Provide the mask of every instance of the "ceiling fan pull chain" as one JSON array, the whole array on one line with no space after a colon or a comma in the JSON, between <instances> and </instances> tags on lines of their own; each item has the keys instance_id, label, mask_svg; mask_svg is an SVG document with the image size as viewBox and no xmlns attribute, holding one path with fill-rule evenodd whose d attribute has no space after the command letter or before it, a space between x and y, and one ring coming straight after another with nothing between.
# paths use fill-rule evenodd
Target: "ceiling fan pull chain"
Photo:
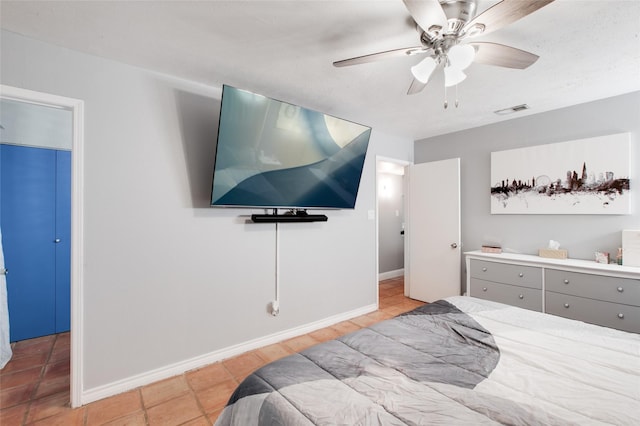
<instances>
[{"instance_id":1,"label":"ceiling fan pull chain","mask_svg":"<svg viewBox=\"0 0 640 426\"><path fill-rule=\"evenodd\" d=\"M455 90L455 106L457 109L459 105L458 94L458 86L456 83Z\"/></svg>"},{"instance_id":2,"label":"ceiling fan pull chain","mask_svg":"<svg viewBox=\"0 0 640 426\"><path fill-rule=\"evenodd\" d=\"M447 88L445 85L444 92L444 109L446 109L448 108L447 93Z\"/></svg>"}]
</instances>

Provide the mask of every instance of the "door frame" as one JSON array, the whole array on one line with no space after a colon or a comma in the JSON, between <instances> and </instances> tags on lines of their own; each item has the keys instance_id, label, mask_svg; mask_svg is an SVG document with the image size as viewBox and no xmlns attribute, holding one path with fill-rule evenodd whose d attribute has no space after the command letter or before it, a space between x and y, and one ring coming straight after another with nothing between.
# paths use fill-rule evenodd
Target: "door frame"
<instances>
[{"instance_id":1,"label":"door frame","mask_svg":"<svg viewBox=\"0 0 640 426\"><path fill-rule=\"evenodd\" d=\"M376 260L375 264L376 282L376 306L379 302L379 288L378 284L379 268L379 201L380 193L378 185L378 176L382 171L380 168L380 162L394 163L405 168L413 163L410 161L378 155L376 155L375 170L375 240ZM408 247L407 240L405 237L404 242L404 295L408 296L409 284L407 279L408 265ZM405 223L407 223L408 216L408 194L407 190L406 173L403 182L403 189L404 197L403 201L404 219Z\"/></svg>"},{"instance_id":2,"label":"door frame","mask_svg":"<svg viewBox=\"0 0 640 426\"><path fill-rule=\"evenodd\" d=\"M72 123L71 200L71 259L70 282L71 293L70 334L70 401L73 408L82 406L83 340L83 278L84 274L83 261L83 232L84 214L83 210L84 158L84 101L0 84L0 98L52 107L68 109L72 112Z\"/></svg>"}]
</instances>

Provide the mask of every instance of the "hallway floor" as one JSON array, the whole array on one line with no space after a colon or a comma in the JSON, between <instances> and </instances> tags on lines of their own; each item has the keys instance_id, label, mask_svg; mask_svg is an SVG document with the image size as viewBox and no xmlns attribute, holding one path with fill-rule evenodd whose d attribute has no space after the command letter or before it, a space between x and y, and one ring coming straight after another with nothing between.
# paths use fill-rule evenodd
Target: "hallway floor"
<instances>
[{"instance_id":1,"label":"hallway floor","mask_svg":"<svg viewBox=\"0 0 640 426\"><path fill-rule=\"evenodd\" d=\"M403 296L404 279L400 277L379 282L379 307L377 311L281 342L254 350L195 370L74 409L69 405L70 339L69 332L12 343L14 357L0 372L0 425L5 426L38 425L164 425L211 425L218 416L238 383L253 371L269 362L413 309L424 304Z\"/></svg>"}]
</instances>

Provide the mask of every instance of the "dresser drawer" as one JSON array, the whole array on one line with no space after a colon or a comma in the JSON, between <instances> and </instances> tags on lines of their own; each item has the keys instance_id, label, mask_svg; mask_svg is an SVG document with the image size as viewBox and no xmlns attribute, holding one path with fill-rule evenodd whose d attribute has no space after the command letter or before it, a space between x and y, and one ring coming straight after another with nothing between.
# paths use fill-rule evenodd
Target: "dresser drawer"
<instances>
[{"instance_id":1,"label":"dresser drawer","mask_svg":"<svg viewBox=\"0 0 640 426\"><path fill-rule=\"evenodd\" d=\"M591 323L636 333L640 333L640 307L614 303L547 291L545 294L545 309L547 313Z\"/></svg>"},{"instance_id":2,"label":"dresser drawer","mask_svg":"<svg viewBox=\"0 0 640 426\"><path fill-rule=\"evenodd\" d=\"M472 278L471 277L470 296L487 300L494 301L541 312L542 310L542 290L499 283Z\"/></svg>"},{"instance_id":3,"label":"dresser drawer","mask_svg":"<svg viewBox=\"0 0 640 426\"><path fill-rule=\"evenodd\" d=\"M640 280L621 278L591 274L572 272L550 269L545 269L545 289L552 292L568 294L593 299L597 299L605 301L630 305L640 306Z\"/></svg>"},{"instance_id":4,"label":"dresser drawer","mask_svg":"<svg viewBox=\"0 0 640 426\"><path fill-rule=\"evenodd\" d=\"M537 267L525 266L477 260L473 259L470 263L470 277L482 280L533 288L538 289L542 289L542 269Z\"/></svg>"}]
</instances>

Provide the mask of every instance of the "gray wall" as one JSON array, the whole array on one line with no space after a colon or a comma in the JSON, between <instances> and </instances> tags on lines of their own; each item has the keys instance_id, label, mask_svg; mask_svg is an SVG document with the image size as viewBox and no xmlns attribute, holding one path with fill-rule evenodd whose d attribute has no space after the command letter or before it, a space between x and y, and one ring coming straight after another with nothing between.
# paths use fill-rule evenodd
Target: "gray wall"
<instances>
[{"instance_id":1,"label":"gray wall","mask_svg":"<svg viewBox=\"0 0 640 426\"><path fill-rule=\"evenodd\" d=\"M518 253L537 254L538 248L546 247L550 238L559 241L572 258L593 259L596 249L615 253L621 242L621 230L640 228L640 199L637 195L640 189L636 181L640 152L637 146L640 133L640 92L629 94L485 126L417 141L414 150L415 162L419 163L456 157L461 157L461 198L463 251L478 250L483 243L494 241L502 242L503 250ZM636 195L632 200L634 213L630 215L490 215L490 154L494 151L574 140L624 132L631 132L633 153L631 175L631 187Z\"/></svg>"},{"instance_id":2,"label":"gray wall","mask_svg":"<svg viewBox=\"0 0 640 426\"><path fill-rule=\"evenodd\" d=\"M400 234L404 220L403 202L404 198L403 193L403 176L389 173L378 173L378 203L379 255L379 273L394 271L404 268L404 237Z\"/></svg>"},{"instance_id":3,"label":"gray wall","mask_svg":"<svg viewBox=\"0 0 640 426\"><path fill-rule=\"evenodd\" d=\"M274 297L275 225L246 223L246 216L263 211L207 208L209 196L221 87L210 87L166 76L43 43L4 31L1 40L1 84L85 100L84 198L83 309L83 392L94 390L239 344L376 303L377 288L375 221L368 218L368 211L375 211L375 155L412 161L413 141L373 131L355 210L325 211L329 218L327 223L287 224L280 227L281 309L278 318L268 314L267 305Z\"/></svg>"}]
</instances>

